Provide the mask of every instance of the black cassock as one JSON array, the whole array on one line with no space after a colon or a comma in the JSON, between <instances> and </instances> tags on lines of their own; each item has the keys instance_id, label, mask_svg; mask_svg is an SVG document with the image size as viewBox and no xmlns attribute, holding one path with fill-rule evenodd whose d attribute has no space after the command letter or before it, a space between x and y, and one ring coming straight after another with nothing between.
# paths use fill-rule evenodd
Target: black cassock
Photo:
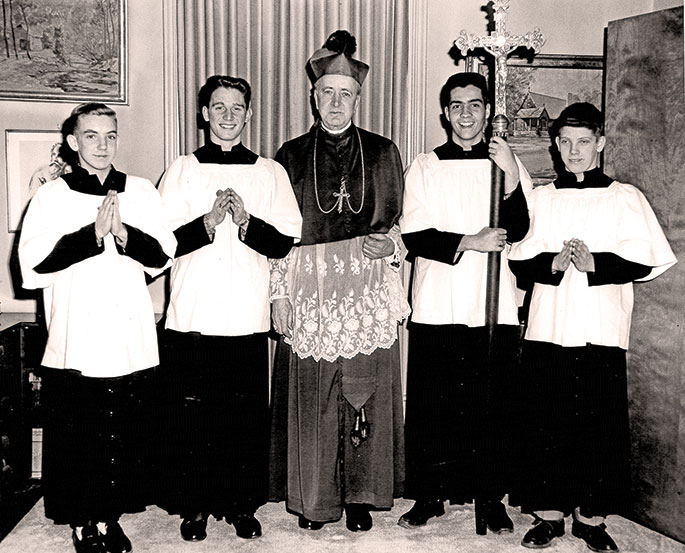
<instances>
[{"instance_id":1,"label":"black cassock","mask_svg":"<svg viewBox=\"0 0 685 553\"><path fill-rule=\"evenodd\" d=\"M515 499L526 512L538 510L559 510L568 513L579 506L583 516L604 516L625 511L629 497L629 435L626 363L626 350L621 347L591 344L569 348L545 340L523 340L521 372L521 400L525 408L521 420L523 453L518 457L520 480ZM622 285L645 277L650 273L651 267L622 258L613 252L593 252L595 270L586 277L589 288ZM520 285L531 289L538 286L559 287L565 272L551 273L552 261L557 252L546 251L528 259L508 261ZM597 168L585 173L583 181L578 182L572 173L564 173L554 183L555 189L607 189L614 181Z\"/></svg>"},{"instance_id":2,"label":"black cassock","mask_svg":"<svg viewBox=\"0 0 685 553\"><path fill-rule=\"evenodd\" d=\"M498 499L508 492L515 440L514 413L518 410L512 390L515 384L520 329L518 325L506 324L497 325L492 357L488 357L488 339L487 326L471 327L464 324L429 324L410 322L409 327L409 343L405 432L406 448L406 468L405 497L416 500L440 499L458 503L469 502L476 498ZM421 257L455 266L456 250L463 235L432 228L402 235L410 257ZM524 236L529 226L525 199L520 184L510 198L502 202L500 227L507 229L509 241L516 241ZM434 151L440 160L469 159L487 159L488 145L481 142L468 151L449 141Z\"/></svg>"}]
</instances>

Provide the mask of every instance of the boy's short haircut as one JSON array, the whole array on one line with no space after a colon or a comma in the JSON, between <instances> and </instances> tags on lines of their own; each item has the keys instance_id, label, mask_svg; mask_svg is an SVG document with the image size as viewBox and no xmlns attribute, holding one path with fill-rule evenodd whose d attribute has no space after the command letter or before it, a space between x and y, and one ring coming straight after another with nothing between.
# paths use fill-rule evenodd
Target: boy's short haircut
<instances>
[{"instance_id":1,"label":"boy's short haircut","mask_svg":"<svg viewBox=\"0 0 685 553\"><path fill-rule=\"evenodd\" d=\"M223 75L214 75L209 77L204 85L200 89L198 95L198 103L200 111L204 107L208 108L212 93L219 88L232 88L237 90L243 94L247 110L249 108L251 99L251 88L249 84L245 79Z\"/></svg>"},{"instance_id":2,"label":"boy's short haircut","mask_svg":"<svg viewBox=\"0 0 685 553\"><path fill-rule=\"evenodd\" d=\"M80 117L88 115L100 115L112 117L117 123L117 116L115 111L104 103L90 102L88 103L83 103L74 108L69 116L63 123L61 127L62 140L62 144L60 148L60 155L67 164L73 166L78 164L78 154L69 147L66 137L74 134Z\"/></svg>"},{"instance_id":3,"label":"boy's short haircut","mask_svg":"<svg viewBox=\"0 0 685 553\"><path fill-rule=\"evenodd\" d=\"M590 103L586 102L579 102L567 106L560 114L558 118L554 121L550 130L553 138L557 138L562 127L588 128L596 135L603 135L603 116L597 107Z\"/></svg>"},{"instance_id":4,"label":"boy's short haircut","mask_svg":"<svg viewBox=\"0 0 685 553\"><path fill-rule=\"evenodd\" d=\"M442 88L440 94L440 100L441 108L443 109L449 106L452 90L456 88L464 88L471 85L481 90L483 100L486 105L488 102L489 95L488 93L487 82L484 76L478 73L472 72L462 72L451 75Z\"/></svg>"},{"instance_id":5,"label":"boy's short haircut","mask_svg":"<svg viewBox=\"0 0 685 553\"><path fill-rule=\"evenodd\" d=\"M82 116L91 115L105 115L117 120L116 112L108 106L102 103L91 102L81 104L74 108L69 116L64 122L61 128L62 135L66 140L66 136L73 134L77 126L79 118Z\"/></svg>"}]
</instances>

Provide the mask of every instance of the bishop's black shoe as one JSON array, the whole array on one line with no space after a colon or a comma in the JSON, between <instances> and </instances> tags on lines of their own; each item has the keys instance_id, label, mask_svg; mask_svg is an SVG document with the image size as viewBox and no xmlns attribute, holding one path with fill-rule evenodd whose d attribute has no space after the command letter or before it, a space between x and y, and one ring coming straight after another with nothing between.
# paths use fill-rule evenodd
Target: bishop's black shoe
<instances>
[{"instance_id":1,"label":"bishop's black shoe","mask_svg":"<svg viewBox=\"0 0 685 553\"><path fill-rule=\"evenodd\" d=\"M262 531L260 523L252 513L242 513L226 519L228 523L233 525L237 536L243 539L255 539L262 536Z\"/></svg>"},{"instance_id":2,"label":"bishop's black shoe","mask_svg":"<svg viewBox=\"0 0 685 553\"><path fill-rule=\"evenodd\" d=\"M206 529L207 523L207 519L203 517L196 519L193 517L185 517L180 526L180 531L182 538L186 541L195 542L204 540L207 536Z\"/></svg>"},{"instance_id":3,"label":"bishop's black shoe","mask_svg":"<svg viewBox=\"0 0 685 553\"><path fill-rule=\"evenodd\" d=\"M105 548L108 553L130 553L132 550L132 545L130 540L126 535L117 520L114 522L107 523L106 528L106 532L103 538Z\"/></svg>"},{"instance_id":4,"label":"bishop's black shoe","mask_svg":"<svg viewBox=\"0 0 685 553\"><path fill-rule=\"evenodd\" d=\"M363 531L367 531L371 529L373 524L372 518L367 505L356 503L345 505L346 521L346 526L351 532Z\"/></svg>"},{"instance_id":5,"label":"bishop's black shoe","mask_svg":"<svg viewBox=\"0 0 685 553\"><path fill-rule=\"evenodd\" d=\"M555 521L551 521L535 518L534 525L524 536L521 543L524 547L533 548L545 548L550 546L555 538L563 536L565 532L564 527L564 520Z\"/></svg>"},{"instance_id":6,"label":"bishop's black shoe","mask_svg":"<svg viewBox=\"0 0 685 553\"><path fill-rule=\"evenodd\" d=\"M73 529L72 538L75 549L77 553L106 553L103 537L99 532L97 525L93 524L88 524L82 528L81 536L80 540L75 529Z\"/></svg>"},{"instance_id":7,"label":"bishop's black shoe","mask_svg":"<svg viewBox=\"0 0 685 553\"><path fill-rule=\"evenodd\" d=\"M402 527L409 529L415 529L425 525L430 518L443 516L445 513L443 501L436 499L432 500L424 500L416 501L412 508L401 516L397 523Z\"/></svg>"},{"instance_id":8,"label":"bishop's black shoe","mask_svg":"<svg viewBox=\"0 0 685 553\"><path fill-rule=\"evenodd\" d=\"M513 522L507 513L506 508L502 502L498 500L479 500L477 499L475 503L476 533L479 535L486 535L488 530L495 534L512 533L514 527Z\"/></svg>"},{"instance_id":9,"label":"bishop's black shoe","mask_svg":"<svg viewBox=\"0 0 685 553\"><path fill-rule=\"evenodd\" d=\"M589 549L596 552L618 551L618 546L606 531L606 525L603 523L596 526L584 524L574 519L572 526L572 535L585 541Z\"/></svg>"},{"instance_id":10,"label":"bishop's black shoe","mask_svg":"<svg viewBox=\"0 0 685 553\"><path fill-rule=\"evenodd\" d=\"M298 520L298 526L303 529L315 531L321 530L325 523L318 521L313 521L307 518L302 515L299 515Z\"/></svg>"}]
</instances>

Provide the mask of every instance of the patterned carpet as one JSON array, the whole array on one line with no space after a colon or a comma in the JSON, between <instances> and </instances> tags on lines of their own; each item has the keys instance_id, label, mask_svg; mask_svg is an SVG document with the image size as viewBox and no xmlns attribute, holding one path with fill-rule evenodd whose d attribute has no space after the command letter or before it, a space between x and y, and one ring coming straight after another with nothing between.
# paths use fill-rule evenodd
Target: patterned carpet
<instances>
[{"instance_id":1,"label":"patterned carpet","mask_svg":"<svg viewBox=\"0 0 685 553\"><path fill-rule=\"evenodd\" d=\"M131 539L135 553L210 553L234 551L249 553L420 553L522 553L529 551L520 546L520 540L530 524L530 518L513 509L508 510L516 525L514 534L477 536L474 531L472 506L446 506L446 515L430 521L424 528L412 531L406 530L396 525L397 519L413 504L406 500L399 500L391 511L374 513L374 528L367 533L355 534L348 531L343 521L327 525L319 532L299 530L296 517L285 511L284 504L269 504L261 508L257 514L265 532L261 539L247 541L236 538L232 527L210 518L207 540L197 543L187 543L182 541L178 532L179 519L168 515L158 507L151 507L144 513L123 516L121 523L124 529ZM41 499L0 544L0 553L69 553L73 551L69 528L62 526L56 526L44 518ZM608 528L623 553L685 553L685 545L648 530L620 517L609 517ZM567 519L567 534L559 539L547 551L551 553L585 553L589 551L583 542L570 535L570 523Z\"/></svg>"}]
</instances>

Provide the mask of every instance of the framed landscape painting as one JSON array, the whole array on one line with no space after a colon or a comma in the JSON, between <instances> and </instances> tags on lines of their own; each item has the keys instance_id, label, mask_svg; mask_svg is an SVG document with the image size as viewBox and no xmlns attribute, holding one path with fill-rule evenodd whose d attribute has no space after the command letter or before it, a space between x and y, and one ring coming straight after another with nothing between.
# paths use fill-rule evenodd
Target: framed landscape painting
<instances>
[{"instance_id":1,"label":"framed landscape painting","mask_svg":"<svg viewBox=\"0 0 685 553\"><path fill-rule=\"evenodd\" d=\"M507 116L509 120L509 143L531 175L535 186L553 181L556 177L561 161L549 135L549 128L565 107L576 102L588 102L594 104L601 112L603 93L603 61L601 56L541 55L534 56L532 61L512 57L508 61L507 94Z\"/></svg>"},{"instance_id":2,"label":"framed landscape painting","mask_svg":"<svg viewBox=\"0 0 685 553\"><path fill-rule=\"evenodd\" d=\"M0 0L3 15L0 45L0 100L73 101L100 101L112 103L127 103L126 28L126 0Z\"/></svg>"},{"instance_id":3,"label":"framed landscape painting","mask_svg":"<svg viewBox=\"0 0 685 553\"><path fill-rule=\"evenodd\" d=\"M556 178L559 160L549 134L551 125L565 107L576 102L589 102L602 110L603 88L603 58L599 56L548 55L538 54L532 60L510 57L507 63L507 117L509 121L509 143L530 174L535 185L548 183ZM489 56L483 58L471 56L466 61L467 70L479 72L489 78Z\"/></svg>"}]
</instances>

